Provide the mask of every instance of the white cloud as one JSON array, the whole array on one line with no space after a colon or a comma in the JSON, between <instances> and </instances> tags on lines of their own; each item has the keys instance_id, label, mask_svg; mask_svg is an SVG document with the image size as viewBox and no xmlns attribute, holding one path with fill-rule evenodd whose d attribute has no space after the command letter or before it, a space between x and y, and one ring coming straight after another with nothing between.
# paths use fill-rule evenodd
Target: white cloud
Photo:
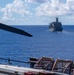
<instances>
[{"instance_id":1,"label":"white cloud","mask_svg":"<svg viewBox=\"0 0 74 75\"><path fill-rule=\"evenodd\" d=\"M67 0L66 6L66 10L67 8L70 12L70 14L74 14L74 0Z\"/></svg>"},{"instance_id":2,"label":"white cloud","mask_svg":"<svg viewBox=\"0 0 74 75\"><path fill-rule=\"evenodd\" d=\"M23 16L32 14L26 9L27 7L27 6L24 0L14 0L13 3L7 4L5 8L1 8L3 9L0 11L4 12L4 17L3 15L2 19L7 20L9 20L13 15L13 13L15 13Z\"/></svg>"},{"instance_id":3,"label":"white cloud","mask_svg":"<svg viewBox=\"0 0 74 75\"><path fill-rule=\"evenodd\" d=\"M17 24L19 22L20 23L24 23L25 22L26 24L28 20L28 23L32 23L34 21L30 21L35 18L37 23L37 16L39 21L44 20L43 19L43 18L40 20L40 16L42 16L47 19L47 15L49 18L49 16L53 16L56 17L54 16L65 15L63 16L68 15L72 16L71 15L73 16L74 14L74 0L65 0L67 1L63 0L65 1L61 0L14 0L12 1L14 2L7 4L5 8L0 8L1 9L0 12L1 10L0 14L4 16L1 16L2 17L2 21L6 20L4 21L8 20L8 23L10 19L13 23L15 21L16 22L17 20ZM23 22L21 22L22 20ZM4 15L3 14L4 12Z\"/></svg>"},{"instance_id":4,"label":"white cloud","mask_svg":"<svg viewBox=\"0 0 74 75\"><path fill-rule=\"evenodd\" d=\"M27 2L32 3L43 3L49 1L47 0L26 0Z\"/></svg>"},{"instance_id":5,"label":"white cloud","mask_svg":"<svg viewBox=\"0 0 74 75\"><path fill-rule=\"evenodd\" d=\"M70 15L73 14L74 14L74 0L67 0L66 3L63 2L59 0L51 0L50 2L44 3L37 7L36 10L36 14L39 15L52 16L66 15L69 15L70 13Z\"/></svg>"}]
</instances>

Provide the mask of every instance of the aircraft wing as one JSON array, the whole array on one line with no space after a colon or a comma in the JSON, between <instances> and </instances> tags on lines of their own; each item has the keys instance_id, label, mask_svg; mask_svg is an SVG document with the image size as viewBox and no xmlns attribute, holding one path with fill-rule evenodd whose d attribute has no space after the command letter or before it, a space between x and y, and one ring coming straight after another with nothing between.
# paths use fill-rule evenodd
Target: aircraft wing
<instances>
[{"instance_id":1,"label":"aircraft wing","mask_svg":"<svg viewBox=\"0 0 74 75\"><path fill-rule=\"evenodd\" d=\"M9 26L5 24L0 23L0 29L1 29L11 32L16 33L22 35L29 36L27 37L32 37L32 35L28 33L27 32L17 28L10 26Z\"/></svg>"}]
</instances>

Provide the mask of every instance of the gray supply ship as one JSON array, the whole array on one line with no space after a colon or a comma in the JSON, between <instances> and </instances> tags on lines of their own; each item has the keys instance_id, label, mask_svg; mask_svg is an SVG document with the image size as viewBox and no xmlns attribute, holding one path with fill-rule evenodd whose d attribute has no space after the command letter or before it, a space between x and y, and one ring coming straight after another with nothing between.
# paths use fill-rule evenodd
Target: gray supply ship
<instances>
[{"instance_id":1,"label":"gray supply ship","mask_svg":"<svg viewBox=\"0 0 74 75\"><path fill-rule=\"evenodd\" d=\"M58 18L56 18L56 22L51 22L49 26L50 31L62 31L63 30L62 25L62 23L58 21Z\"/></svg>"}]
</instances>

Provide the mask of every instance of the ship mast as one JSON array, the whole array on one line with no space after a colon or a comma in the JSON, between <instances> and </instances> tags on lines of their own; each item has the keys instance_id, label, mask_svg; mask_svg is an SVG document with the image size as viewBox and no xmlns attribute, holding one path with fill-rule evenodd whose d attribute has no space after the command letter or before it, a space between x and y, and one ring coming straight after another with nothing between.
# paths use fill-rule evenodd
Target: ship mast
<instances>
[{"instance_id":1,"label":"ship mast","mask_svg":"<svg viewBox=\"0 0 74 75\"><path fill-rule=\"evenodd\" d=\"M58 22L58 18L56 16L56 22Z\"/></svg>"}]
</instances>

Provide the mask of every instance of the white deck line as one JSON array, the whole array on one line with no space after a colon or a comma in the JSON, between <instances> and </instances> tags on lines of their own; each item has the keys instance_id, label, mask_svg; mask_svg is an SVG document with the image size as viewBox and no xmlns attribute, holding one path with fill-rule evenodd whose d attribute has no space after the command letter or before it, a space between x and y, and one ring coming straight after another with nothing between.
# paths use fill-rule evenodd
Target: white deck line
<instances>
[{"instance_id":1,"label":"white deck line","mask_svg":"<svg viewBox=\"0 0 74 75\"><path fill-rule=\"evenodd\" d=\"M25 72L44 72L48 73L49 71L42 70L30 68L24 67L20 67L16 66L6 65L0 64L0 71L9 72L9 73L13 73L17 71L19 73L17 74L24 75Z\"/></svg>"},{"instance_id":2,"label":"white deck line","mask_svg":"<svg viewBox=\"0 0 74 75\"><path fill-rule=\"evenodd\" d=\"M48 72L54 73L51 71L49 71L38 69L36 69L24 67L20 67L16 66L6 65L0 64L0 71L9 72L9 73L13 73L17 71L19 73L17 74L24 75L25 72L37 72L50 73ZM67 75L69 74L64 74L56 72L54 72L55 73L61 75ZM4 75L5 75L5 74L4 73Z\"/></svg>"}]
</instances>

